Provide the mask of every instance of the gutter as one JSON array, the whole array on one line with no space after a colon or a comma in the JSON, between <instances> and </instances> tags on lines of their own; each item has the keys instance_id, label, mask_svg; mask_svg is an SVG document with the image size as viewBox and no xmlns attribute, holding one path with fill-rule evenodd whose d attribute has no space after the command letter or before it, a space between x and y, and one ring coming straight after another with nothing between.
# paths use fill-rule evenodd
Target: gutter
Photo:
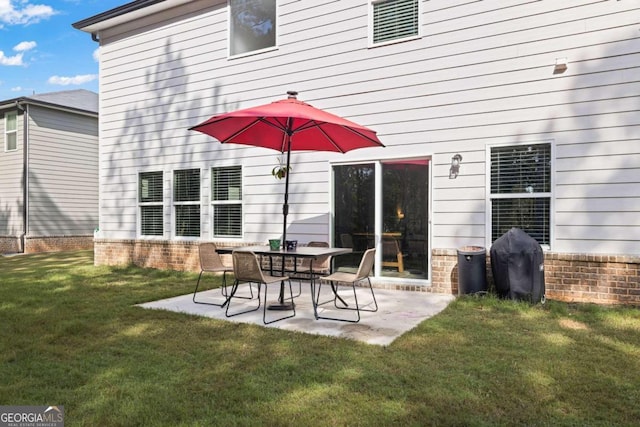
<instances>
[{"instance_id":1,"label":"gutter","mask_svg":"<svg viewBox=\"0 0 640 427\"><path fill-rule=\"evenodd\" d=\"M29 182L28 175L28 130L29 104L22 105L22 101L15 101L15 107L23 112L23 191L23 207L22 211L23 223L23 229L20 237L21 243L21 252L25 253L26 237L29 229L28 226L28 186Z\"/></svg>"},{"instance_id":2,"label":"gutter","mask_svg":"<svg viewBox=\"0 0 640 427\"><path fill-rule=\"evenodd\" d=\"M44 101L37 100L27 97L20 97L0 103L0 110L5 109L12 109L19 105L19 110L26 111L21 105L33 105L45 107L51 109L67 112L88 116L93 117L97 117L99 112L71 107L61 105Z\"/></svg>"},{"instance_id":3,"label":"gutter","mask_svg":"<svg viewBox=\"0 0 640 427\"><path fill-rule=\"evenodd\" d=\"M116 18L135 11L166 1L167 0L137 0L126 4L96 15L74 23L71 25L76 29L81 30L86 27L94 25L111 19ZM92 33L92 38L96 41L97 36Z\"/></svg>"}]
</instances>

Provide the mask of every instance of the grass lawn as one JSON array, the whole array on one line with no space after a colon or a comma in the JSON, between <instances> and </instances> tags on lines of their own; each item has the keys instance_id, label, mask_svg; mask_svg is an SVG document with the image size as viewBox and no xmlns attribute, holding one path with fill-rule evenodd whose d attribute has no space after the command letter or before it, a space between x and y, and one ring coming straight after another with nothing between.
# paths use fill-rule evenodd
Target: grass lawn
<instances>
[{"instance_id":1,"label":"grass lawn","mask_svg":"<svg viewBox=\"0 0 640 427\"><path fill-rule=\"evenodd\" d=\"M385 348L362 343L135 307L135 304L192 292L197 275L137 268L93 267L92 252L61 253L0 257L0 405L64 405L66 426L195 425L341 426L426 425L489 426L499 425L600 426L631 426L640 423L640 310L547 302L546 306L535 306L490 298L460 297L442 313L426 321Z\"/></svg>"}]
</instances>

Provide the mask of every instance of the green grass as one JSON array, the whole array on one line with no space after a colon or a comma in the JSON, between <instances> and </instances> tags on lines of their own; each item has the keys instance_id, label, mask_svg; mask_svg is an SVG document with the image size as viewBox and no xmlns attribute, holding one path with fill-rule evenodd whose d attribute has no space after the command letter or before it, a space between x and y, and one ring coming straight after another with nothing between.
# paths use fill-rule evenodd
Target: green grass
<instances>
[{"instance_id":1,"label":"green grass","mask_svg":"<svg viewBox=\"0 0 640 427\"><path fill-rule=\"evenodd\" d=\"M386 348L356 342L135 307L139 303L192 292L197 275L137 268L94 267L91 252L64 253L0 257L0 405L64 405L66 426L241 425L292 426L413 425L492 426L496 425L605 426L638 425L640 410L640 310L547 302L546 306L535 306L490 298L461 297L440 314L424 322Z\"/></svg>"}]
</instances>

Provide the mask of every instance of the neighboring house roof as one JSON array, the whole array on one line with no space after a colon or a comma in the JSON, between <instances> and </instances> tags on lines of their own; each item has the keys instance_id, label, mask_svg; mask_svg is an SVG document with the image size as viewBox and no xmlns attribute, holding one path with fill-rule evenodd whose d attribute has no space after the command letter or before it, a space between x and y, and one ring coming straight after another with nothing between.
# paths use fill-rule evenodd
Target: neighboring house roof
<instances>
[{"instance_id":1,"label":"neighboring house roof","mask_svg":"<svg viewBox=\"0 0 640 427\"><path fill-rule=\"evenodd\" d=\"M61 91L56 92L37 94L15 98L3 101L0 101L0 109L11 107L18 103L23 104L35 104L52 108L63 109L83 113L89 113L93 115L98 115L98 94L94 92L82 89Z\"/></svg>"}]
</instances>

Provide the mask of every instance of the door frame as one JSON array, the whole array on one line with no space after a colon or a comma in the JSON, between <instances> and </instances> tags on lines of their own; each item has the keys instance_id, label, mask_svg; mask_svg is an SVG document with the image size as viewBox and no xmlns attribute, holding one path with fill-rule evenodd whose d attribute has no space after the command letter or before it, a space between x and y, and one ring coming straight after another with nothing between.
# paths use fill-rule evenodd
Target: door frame
<instances>
[{"instance_id":1,"label":"door frame","mask_svg":"<svg viewBox=\"0 0 640 427\"><path fill-rule=\"evenodd\" d=\"M332 247L338 243L334 241L335 217L335 176L333 172L334 166L340 166L364 164L373 164L375 175L375 192L376 198L374 212L375 221L374 228L374 244L377 249L373 275L371 279L374 284L395 284L425 286L431 284L432 278L432 248L433 186L433 156L429 155L422 156L392 157L380 159L360 159L352 161L329 161L329 225L329 237ZM380 247L383 228L383 204L381 196L383 191L382 168L383 163L391 161L410 161L412 160L427 160L428 174L429 183L427 201L428 205L427 212L427 264L428 268L426 279L389 277L381 276L382 254Z\"/></svg>"}]
</instances>

